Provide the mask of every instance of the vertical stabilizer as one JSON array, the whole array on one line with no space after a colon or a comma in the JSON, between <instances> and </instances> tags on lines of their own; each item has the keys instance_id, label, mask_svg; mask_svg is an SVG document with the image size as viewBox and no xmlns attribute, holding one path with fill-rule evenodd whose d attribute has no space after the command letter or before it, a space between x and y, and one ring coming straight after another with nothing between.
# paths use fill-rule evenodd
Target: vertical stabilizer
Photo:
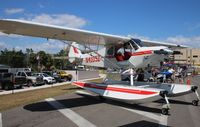
<instances>
[{"instance_id":1,"label":"vertical stabilizer","mask_svg":"<svg viewBox=\"0 0 200 127\"><path fill-rule=\"evenodd\" d=\"M73 42L70 47L69 53L68 57L69 55L69 60L71 63L75 61L76 58L82 58L82 54L80 49L79 44L78 44L75 42Z\"/></svg>"}]
</instances>

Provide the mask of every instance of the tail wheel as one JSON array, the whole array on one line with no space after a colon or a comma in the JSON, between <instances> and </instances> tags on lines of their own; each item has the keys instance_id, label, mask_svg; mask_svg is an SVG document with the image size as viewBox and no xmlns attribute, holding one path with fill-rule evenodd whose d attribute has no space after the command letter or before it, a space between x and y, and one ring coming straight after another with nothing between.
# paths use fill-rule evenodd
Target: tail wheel
<instances>
[{"instance_id":1,"label":"tail wheel","mask_svg":"<svg viewBox=\"0 0 200 127\"><path fill-rule=\"evenodd\" d=\"M167 108L162 108L161 111L163 115L168 115L169 111L169 109Z\"/></svg>"},{"instance_id":2,"label":"tail wheel","mask_svg":"<svg viewBox=\"0 0 200 127\"><path fill-rule=\"evenodd\" d=\"M200 101L196 100L193 100L192 103L192 105L197 106L198 106L198 102Z\"/></svg>"}]
</instances>

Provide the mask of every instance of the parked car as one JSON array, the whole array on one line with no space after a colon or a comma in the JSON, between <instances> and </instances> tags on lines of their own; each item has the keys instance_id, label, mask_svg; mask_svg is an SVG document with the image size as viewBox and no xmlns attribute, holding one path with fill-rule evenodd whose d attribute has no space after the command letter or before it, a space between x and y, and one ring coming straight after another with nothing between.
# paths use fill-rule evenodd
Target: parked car
<instances>
[{"instance_id":1,"label":"parked car","mask_svg":"<svg viewBox=\"0 0 200 127\"><path fill-rule=\"evenodd\" d=\"M42 71L42 73L45 73L49 75L54 78L55 78L56 82L62 82L61 78L56 72L50 71Z\"/></svg>"},{"instance_id":2,"label":"parked car","mask_svg":"<svg viewBox=\"0 0 200 127\"><path fill-rule=\"evenodd\" d=\"M26 78L23 76L15 76L14 74L10 73L0 73L0 85L1 89L7 90L17 88L22 88L25 83L26 85Z\"/></svg>"},{"instance_id":3,"label":"parked car","mask_svg":"<svg viewBox=\"0 0 200 127\"><path fill-rule=\"evenodd\" d=\"M45 83L42 77L40 76L33 75L32 72L28 71L20 71L16 73L16 76L22 76L26 77L27 86L34 86L41 85L45 84Z\"/></svg>"},{"instance_id":4,"label":"parked car","mask_svg":"<svg viewBox=\"0 0 200 127\"><path fill-rule=\"evenodd\" d=\"M45 73L36 73L33 75L40 76L43 78L43 79L46 85L47 84L51 84L56 82L55 78L54 78L49 75Z\"/></svg>"},{"instance_id":5,"label":"parked car","mask_svg":"<svg viewBox=\"0 0 200 127\"><path fill-rule=\"evenodd\" d=\"M67 81L71 81L72 79L72 75L67 73L68 72L62 71L58 71L57 73L61 78L62 80Z\"/></svg>"}]
</instances>

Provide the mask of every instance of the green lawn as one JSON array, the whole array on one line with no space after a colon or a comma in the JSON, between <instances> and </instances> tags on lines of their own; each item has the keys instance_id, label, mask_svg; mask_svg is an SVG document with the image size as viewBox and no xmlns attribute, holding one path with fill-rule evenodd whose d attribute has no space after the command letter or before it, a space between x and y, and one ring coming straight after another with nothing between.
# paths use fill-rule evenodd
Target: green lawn
<instances>
[{"instance_id":1,"label":"green lawn","mask_svg":"<svg viewBox=\"0 0 200 127\"><path fill-rule=\"evenodd\" d=\"M46 98L53 97L65 94L73 93L75 91L79 89L79 88L70 84L66 84L68 85L56 86L48 88L41 89L30 91L22 92L13 94L3 95L0 96L0 112L5 110L13 108L17 106L20 106L30 104L39 101L44 100ZM91 80L91 82L101 82L102 80L103 79L100 79L96 80Z\"/></svg>"}]
</instances>

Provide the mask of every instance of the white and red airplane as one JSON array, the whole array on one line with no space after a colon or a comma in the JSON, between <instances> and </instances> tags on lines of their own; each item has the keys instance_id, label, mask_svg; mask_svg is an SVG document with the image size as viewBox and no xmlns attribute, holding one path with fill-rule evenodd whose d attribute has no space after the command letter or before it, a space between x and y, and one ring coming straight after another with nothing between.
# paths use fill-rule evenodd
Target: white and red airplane
<instances>
[{"instance_id":1,"label":"white and red airplane","mask_svg":"<svg viewBox=\"0 0 200 127\"><path fill-rule=\"evenodd\" d=\"M167 115L170 108L170 105L168 99L168 97L178 96L194 92L198 98L192 101L193 105L197 105L200 99L196 89L199 87L192 85L161 83L135 82L133 80L132 68L142 68L150 66L159 66L164 59L168 57L168 55L173 53L173 51L167 47L176 48L180 47L182 48L186 47L186 46L143 40L136 39L128 37L119 36L77 29L63 27L20 20L10 19L2 19L0 22L0 31L9 34L15 34L46 38L51 39L55 39L63 41L69 41L73 42L71 45L69 56L73 62L73 58L81 58L83 61L83 65L102 67L117 68L130 68L131 72L130 76L131 82L119 81L106 81L102 83L73 82L73 84L77 86L85 89L100 95L100 97L105 97L127 102L134 103L138 103L157 100L163 98L165 99L166 103L162 108L162 113ZM91 50L87 44L98 45L102 45L102 48L97 51L92 52L84 54L81 53L81 49L76 42L85 46Z\"/></svg>"}]
</instances>

